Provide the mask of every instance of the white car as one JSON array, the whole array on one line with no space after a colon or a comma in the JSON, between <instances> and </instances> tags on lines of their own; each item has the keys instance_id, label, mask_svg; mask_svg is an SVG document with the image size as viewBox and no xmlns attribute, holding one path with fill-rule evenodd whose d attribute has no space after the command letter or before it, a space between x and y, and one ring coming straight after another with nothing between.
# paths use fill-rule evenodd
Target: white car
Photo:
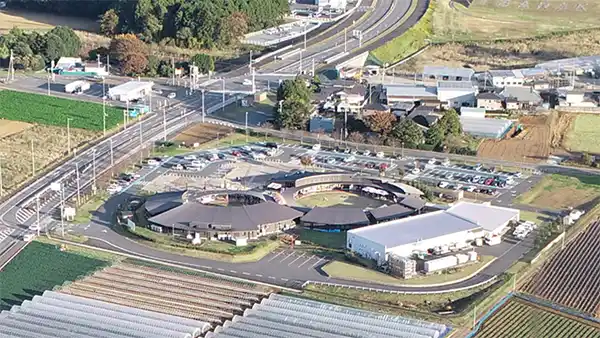
<instances>
[{"instance_id":1,"label":"white car","mask_svg":"<svg viewBox=\"0 0 600 338\"><path fill-rule=\"evenodd\" d=\"M336 163L337 162L336 158L332 157L328 158L328 160L327 158L326 163L332 165Z\"/></svg>"},{"instance_id":2,"label":"white car","mask_svg":"<svg viewBox=\"0 0 600 338\"><path fill-rule=\"evenodd\" d=\"M430 160L429 158L428 164L432 165L436 163L436 159L435 158L431 158Z\"/></svg>"},{"instance_id":3,"label":"white car","mask_svg":"<svg viewBox=\"0 0 600 338\"><path fill-rule=\"evenodd\" d=\"M37 224L33 224L29 226L28 229L32 231L36 231L40 230L40 228Z\"/></svg>"},{"instance_id":4,"label":"white car","mask_svg":"<svg viewBox=\"0 0 600 338\"><path fill-rule=\"evenodd\" d=\"M351 156L344 158L344 160L343 161L347 163L350 162L351 162L356 160L356 157L352 155Z\"/></svg>"},{"instance_id":5,"label":"white car","mask_svg":"<svg viewBox=\"0 0 600 338\"><path fill-rule=\"evenodd\" d=\"M185 155L184 158L186 160L192 161L197 159L197 156L195 155Z\"/></svg>"},{"instance_id":6,"label":"white car","mask_svg":"<svg viewBox=\"0 0 600 338\"><path fill-rule=\"evenodd\" d=\"M212 153L208 155L207 154L207 159L210 161L215 161L219 160L219 157L217 153Z\"/></svg>"},{"instance_id":7,"label":"white car","mask_svg":"<svg viewBox=\"0 0 600 338\"><path fill-rule=\"evenodd\" d=\"M243 150L247 152L251 152L252 150L253 149L249 146L243 146L242 149Z\"/></svg>"},{"instance_id":8,"label":"white car","mask_svg":"<svg viewBox=\"0 0 600 338\"><path fill-rule=\"evenodd\" d=\"M451 163L449 159L447 158L445 159L441 162L442 167L443 166L450 166Z\"/></svg>"},{"instance_id":9,"label":"white car","mask_svg":"<svg viewBox=\"0 0 600 338\"><path fill-rule=\"evenodd\" d=\"M244 79L242 83L242 84L246 86L250 86L252 85L252 81L248 79Z\"/></svg>"},{"instance_id":10,"label":"white car","mask_svg":"<svg viewBox=\"0 0 600 338\"><path fill-rule=\"evenodd\" d=\"M111 185L107 187L107 192L110 194L115 194L121 192L123 189L123 187L117 184L111 184Z\"/></svg>"},{"instance_id":11,"label":"white car","mask_svg":"<svg viewBox=\"0 0 600 338\"><path fill-rule=\"evenodd\" d=\"M418 174L420 173L420 169L418 168L413 168L411 171L412 174Z\"/></svg>"},{"instance_id":12,"label":"white car","mask_svg":"<svg viewBox=\"0 0 600 338\"><path fill-rule=\"evenodd\" d=\"M385 156L384 152L377 152L376 155L377 158L384 158Z\"/></svg>"},{"instance_id":13,"label":"white car","mask_svg":"<svg viewBox=\"0 0 600 338\"><path fill-rule=\"evenodd\" d=\"M253 159L258 160L267 158L266 157L266 155L264 153L260 152L253 152L251 155Z\"/></svg>"},{"instance_id":14,"label":"white car","mask_svg":"<svg viewBox=\"0 0 600 338\"><path fill-rule=\"evenodd\" d=\"M176 97L176 93L175 92L171 92L173 93L168 94L167 98L172 99L174 99Z\"/></svg>"},{"instance_id":15,"label":"white car","mask_svg":"<svg viewBox=\"0 0 600 338\"><path fill-rule=\"evenodd\" d=\"M372 153L368 150L365 150L363 153L363 156L368 156Z\"/></svg>"},{"instance_id":16,"label":"white car","mask_svg":"<svg viewBox=\"0 0 600 338\"><path fill-rule=\"evenodd\" d=\"M312 150L316 150L317 151L321 150L321 144L316 144L312 146Z\"/></svg>"},{"instance_id":17,"label":"white car","mask_svg":"<svg viewBox=\"0 0 600 338\"><path fill-rule=\"evenodd\" d=\"M160 162L154 159L150 159L147 161L147 165L152 166L156 166L160 165Z\"/></svg>"},{"instance_id":18,"label":"white car","mask_svg":"<svg viewBox=\"0 0 600 338\"><path fill-rule=\"evenodd\" d=\"M444 181L440 182L438 185L438 187L443 188L444 188L448 187L449 183Z\"/></svg>"},{"instance_id":19,"label":"white car","mask_svg":"<svg viewBox=\"0 0 600 338\"><path fill-rule=\"evenodd\" d=\"M23 241L28 242L32 241L35 237L35 234L31 233L26 233L28 234L23 235Z\"/></svg>"},{"instance_id":20,"label":"white car","mask_svg":"<svg viewBox=\"0 0 600 338\"><path fill-rule=\"evenodd\" d=\"M153 90L153 92L160 95L161 94L163 94L163 91L160 89L155 89L157 90Z\"/></svg>"},{"instance_id":21,"label":"white car","mask_svg":"<svg viewBox=\"0 0 600 338\"><path fill-rule=\"evenodd\" d=\"M184 170L184 169L183 165L182 165L178 163L179 164L175 164L172 168L175 170Z\"/></svg>"},{"instance_id":22,"label":"white car","mask_svg":"<svg viewBox=\"0 0 600 338\"><path fill-rule=\"evenodd\" d=\"M205 166L205 162L200 160L195 160L191 162L191 166L194 167L198 168L199 167L203 167Z\"/></svg>"}]
</instances>

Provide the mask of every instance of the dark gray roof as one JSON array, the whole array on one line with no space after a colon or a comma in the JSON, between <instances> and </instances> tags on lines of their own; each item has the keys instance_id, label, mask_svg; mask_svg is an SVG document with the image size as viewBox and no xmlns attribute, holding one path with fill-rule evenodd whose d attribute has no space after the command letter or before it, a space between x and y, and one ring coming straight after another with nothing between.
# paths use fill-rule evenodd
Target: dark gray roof
<instances>
[{"instance_id":1,"label":"dark gray roof","mask_svg":"<svg viewBox=\"0 0 600 338\"><path fill-rule=\"evenodd\" d=\"M367 110L384 111L389 111L390 109L390 108L380 103L369 103L363 107L363 110Z\"/></svg>"},{"instance_id":2,"label":"dark gray roof","mask_svg":"<svg viewBox=\"0 0 600 338\"><path fill-rule=\"evenodd\" d=\"M411 119L422 126L429 127L436 123L440 116L431 113L435 111L434 107L424 106L419 106L412 111L407 117L407 118Z\"/></svg>"},{"instance_id":3,"label":"dark gray roof","mask_svg":"<svg viewBox=\"0 0 600 338\"><path fill-rule=\"evenodd\" d=\"M371 215L378 221L393 218L397 218L405 216L412 214L416 210L404 206L399 204L392 204L394 205L386 206L370 210Z\"/></svg>"},{"instance_id":4,"label":"dark gray roof","mask_svg":"<svg viewBox=\"0 0 600 338\"><path fill-rule=\"evenodd\" d=\"M259 204L231 207L226 207L212 206L195 203L187 203L156 216L149 219L150 223L183 229L207 229L208 225L223 226L231 226L231 231L241 231L258 230L258 225L274 223L282 221L292 220L302 216L302 212L293 209L273 202L264 202Z\"/></svg>"},{"instance_id":5,"label":"dark gray roof","mask_svg":"<svg viewBox=\"0 0 600 338\"><path fill-rule=\"evenodd\" d=\"M492 92L487 92L483 93L479 93L476 98L478 99L491 100L503 100L503 97L500 95L496 93Z\"/></svg>"},{"instance_id":6,"label":"dark gray roof","mask_svg":"<svg viewBox=\"0 0 600 338\"><path fill-rule=\"evenodd\" d=\"M408 196L399 202L399 203L404 206L411 208L415 210L418 210L424 207L426 203L425 201L419 198L411 197L412 196Z\"/></svg>"},{"instance_id":7,"label":"dark gray roof","mask_svg":"<svg viewBox=\"0 0 600 338\"><path fill-rule=\"evenodd\" d=\"M319 207L315 207L305 215L301 217L301 221L311 223L338 225L368 225L369 221L363 210L359 208L331 207L325 208Z\"/></svg>"},{"instance_id":8,"label":"dark gray roof","mask_svg":"<svg viewBox=\"0 0 600 338\"><path fill-rule=\"evenodd\" d=\"M147 212L152 216L156 215L171 209L179 206L183 204L183 196L186 191L176 191L172 192L168 192L160 193L150 196L146 198L145 207Z\"/></svg>"}]
</instances>

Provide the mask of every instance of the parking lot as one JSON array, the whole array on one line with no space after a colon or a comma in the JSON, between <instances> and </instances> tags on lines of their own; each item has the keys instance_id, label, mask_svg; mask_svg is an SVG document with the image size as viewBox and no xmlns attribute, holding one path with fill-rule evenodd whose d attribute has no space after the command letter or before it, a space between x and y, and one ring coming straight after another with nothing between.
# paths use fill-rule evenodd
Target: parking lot
<instances>
[{"instance_id":1,"label":"parking lot","mask_svg":"<svg viewBox=\"0 0 600 338\"><path fill-rule=\"evenodd\" d=\"M270 265L274 266L279 265L285 266L287 268L292 268L309 270L321 267L331 261L331 258L321 256L298 250L286 249L288 250L277 250L272 252L261 260L261 262L266 262Z\"/></svg>"}]
</instances>

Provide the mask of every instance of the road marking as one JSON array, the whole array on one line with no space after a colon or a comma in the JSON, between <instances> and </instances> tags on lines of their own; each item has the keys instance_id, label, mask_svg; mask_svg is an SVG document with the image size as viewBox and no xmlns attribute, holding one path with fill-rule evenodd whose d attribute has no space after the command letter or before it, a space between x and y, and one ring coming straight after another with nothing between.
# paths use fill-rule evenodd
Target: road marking
<instances>
[{"instance_id":1,"label":"road marking","mask_svg":"<svg viewBox=\"0 0 600 338\"><path fill-rule=\"evenodd\" d=\"M312 256L298 266L299 269L301 267L313 258L316 256L314 255L312 255Z\"/></svg>"},{"instance_id":2,"label":"road marking","mask_svg":"<svg viewBox=\"0 0 600 338\"><path fill-rule=\"evenodd\" d=\"M226 271L224 269L220 268L217 269L220 271Z\"/></svg>"},{"instance_id":3,"label":"road marking","mask_svg":"<svg viewBox=\"0 0 600 338\"><path fill-rule=\"evenodd\" d=\"M309 269L313 268L314 267L320 263L320 262L324 260L323 256L322 258L321 256L318 261L308 268Z\"/></svg>"},{"instance_id":4,"label":"road marking","mask_svg":"<svg viewBox=\"0 0 600 338\"><path fill-rule=\"evenodd\" d=\"M259 277L263 277L263 275L259 274L255 274L255 276Z\"/></svg>"},{"instance_id":5,"label":"road marking","mask_svg":"<svg viewBox=\"0 0 600 338\"><path fill-rule=\"evenodd\" d=\"M306 253L301 253L303 254L299 256L289 263L288 266L289 266L295 262L296 261L306 255L304 254Z\"/></svg>"},{"instance_id":6,"label":"road marking","mask_svg":"<svg viewBox=\"0 0 600 338\"><path fill-rule=\"evenodd\" d=\"M281 254L285 252L286 251L281 251L278 253L270 259L268 260L269 262L273 260Z\"/></svg>"},{"instance_id":7,"label":"road marking","mask_svg":"<svg viewBox=\"0 0 600 338\"><path fill-rule=\"evenodd\" d=\"M295 254L296 253L292 251L291 253L280 261L280 263L282 262L291 256Z\"/></svg>"},{"instance_id":8,"label":"road marking","mask_svg":"<svg viewBox=\"0 0 600 338\"><path fill-rule=\"evenodd\" d=\"M269 276L267 277L270 279L277 279L275 277Z\"/></svg>"},{"instance_id":9,"label":"road marking","mask_svg":"<svg viewBox=\"0 0 600 338\"><path fill-rule=\"evenodd\" d=\"M238 272L234 270L230 270L231 273L236 273Z\"/></svg>"},{"instance_id":10,"label":"road marking","mask_svg":"<svg viewBox=\"0 0 600 338\"><path fill-rule=\"evenodd\" d=\"M252 275L250 273L246 272L242 272L243 275L249 275L247 276Z\"/></svg>"},{"instance_id":11,"label":"road marking","mask_svg":"<svg viewBox=\"0 0 600 338\"><path fill-rule=\"evenodd\" d=\"M282 278L280 279L283 281L287 281L290 279Z\"/></svg>"}]
</instances>

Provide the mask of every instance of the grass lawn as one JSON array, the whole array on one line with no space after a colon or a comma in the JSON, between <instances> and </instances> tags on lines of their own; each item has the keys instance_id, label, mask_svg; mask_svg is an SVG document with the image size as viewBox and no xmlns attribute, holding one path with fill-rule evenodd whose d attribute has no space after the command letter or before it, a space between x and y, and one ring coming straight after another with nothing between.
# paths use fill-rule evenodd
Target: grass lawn
<instances>
[{"instance_id":1,"label":"grass lawn","mask_svg":"<svg viewBox=\"0 0 600 338\"><path fill-rule=\"evenodd\" d=\"M363 208L376 208L385 204L384 202L355 194L347 192L336 191L332 192L325 192L315 193L301 198L297 200L297 204L307 207L350 207L354 208L358 207Z\"/></svg>"},{"instance_id":2,"label":"grass lawn","mask_svg":"<svg viewBox=\"0 0 600 338\"><path fill-rule=\"evenodd\" d=\"M600 154L600 132L597 127L600 123L600 116L593 114L579 114L575 119L570 130L567 134L565 140L565 146L569 151L584 152L588 152L594 154Z\"/></svg>"},{"instance_id":3,"label":"grass lawn","mask_svg":"<svg viewBox=\"0 0 600 338\"><path fill-rule=\"evenodd\" d=\"M419 21L419 22L404 33L382 46L372 51L371 55L383 65L386 63L395 63L414 53L427 44L426 40L430 38L433 33L432 16L435 9L432 1L429 8L423 17ZM413 1L408 13L412 13L415 9L418 3ZM404 17L406 18L411 14L408 14Z\"/></svg>"},{"instance_id":4,"label":"grass lawn","mask_svg":"<svg viewBox=\"0 0 600 338\"><path fill-rule=\"evenodd\" d=\"M270 120L274 115L274 108L276 104L276 96L272 94L267 95L267 99L261 102L255 102L252 106L246 107L239 104L233 104L226 106L224 110L217 110L212 114L219 118L243 124L245 122L246 112L249 112L248 116L249 124L254 124L252 123L255 119L264 120Z\"/></svg>"},{"instance_id":5,"label":"grass lawn","mask_svg":"<svg viewBox=\"0 0 600 338\"><path fill-rule=\"evenodd\" d=\"M0 310L8 310L11 306L20 304L25 300L31 298L67 281L72 281L110 264L109 260L80 255L74 252L61 252L59 246L35 241L27 246L23 251L0 272Z\"/></svg>"},{"instance_id":6,"label":"grass lawn","mask_svg":"<svg viewBox=\"0 0 600 338\"><path fill-rule=\"evenodd\" d=\"M206 241L197 246L175 239L170 234L161 234L142 227L136 227L132 234L139 236L136 238L141 244L148 245L161 250L172 252L188 256L239 263L257 261L261 259L279 246L279 240L266 240L255 242L249 242L247 246L238 247L231 243L220 241Z\"/></svg>"},{"instance_id":7,"label":"grass lawn","mask_svg":"<svg viewBox=\"0 0 600 338\"><path fill-rule=\"evenodd\" d=\"M550 217L541 213L532 212L530 211L520 210L520 220L525 221L530 221L535 223L539 225L540 224L551 221Z\"/></svg>"},{"instance_id":8,"label":"grass lawn","mask_svg":"<svg viewBox=\"0 0 600 338\"><path fill-rule=\"evenodd\" d=\"M7 90L0 90L0 118L4 119L22 121L26 122L65 127L69 117L70 119L70 127L75 128L97 131L103 131L103 109L101 104L60 98L38 94L26 93ZM121 109L106 106L106 113L107 115L106 120L107 130L119 124L122 120L123 114Z\"/></svg>"},{"instance_id":9,"label":"grass lawn","mask_svg":"<svg viewBox=\"0 0 600 338\"><path fill-rule=\"evenodd\" d=\"M384 284L411 285L419 285L436 284L448 282L467 277L471 275L494 258L490 256L482 256L480 262L466 266L452 273L448 273L436 274L408 279L399 279L384 273L369 269L359 266L337 261L333 261L323 267L323 269L330 277L343 279L372 282Z\"/></svg>"},{"instance_id":10,"label":"grass lawn","mask_svg":"<svg viewBox=\"0 0 600 338\"><path fill-rule=\"evenodd\" d=\"M516 203L526 204L545 208L558 209L564 209L570 207L578 208L583 204L589 202L600 195L600 177L591 175L589 176L567 176L555 174L543 177L541 181L530 190L516 199Z\"/></svg>"},{"instance_id":11,"label":"grass lawn","mask_svg":"<svg viewBox=\"0 0 600 338\"><path fill-rule=\"evenodd\" d=\"M106 192L103 191L92 197L87 202L80 206L76 210L76 215L71 223L79 224L88 223L91 219L95 211L107 200L109 196Z\"/></svg>"},{"instance_id":12,"label":"grass lawn","mask_svg":"<svg viewBox=\"0 0 600 338\"><path fill-rule=\"evenodd\" d=\"M324 232L303 228L296 228L299 239L303 244L311 244L327 248L340 249L345 249L346 245L346 231L338 232Z\"/></svg>"}]
</instances>

